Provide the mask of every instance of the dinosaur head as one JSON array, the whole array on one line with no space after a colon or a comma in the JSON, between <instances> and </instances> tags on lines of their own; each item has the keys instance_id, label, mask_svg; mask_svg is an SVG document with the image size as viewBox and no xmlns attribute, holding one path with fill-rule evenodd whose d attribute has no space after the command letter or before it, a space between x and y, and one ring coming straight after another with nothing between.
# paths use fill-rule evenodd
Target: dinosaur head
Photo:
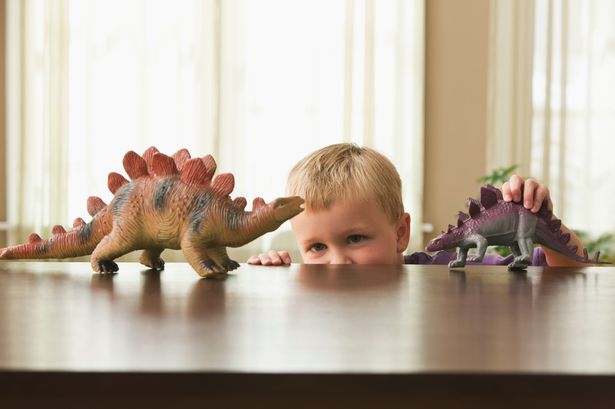
<instances>
[{"instance_id":1,"label":"dinosaur head","mask_svg":"<svg viewBox=\"0 0 615 409\"><path fill-rule=\"evenodd\" d=\"M302 212L304 209L302 206L304 202L303 198L296 196L292 196L294 197L280 198L276 199L268 205L273 213L273 217L275 221L280 222L280 224Z\"/></svg>"},{"instance_id":2,"label":"dinosaur head","mask_svg":"<svg viewBox=\"0 0 615 409\"><path fill-rule=\"evenodd\" d=\"M446 250L451 249L457 247L462 240L462 229L453 227L449 225L448 231L442 233L438 236L431 240L427 245L426 250L430 252Z\"/></svg>"},{"instance_id":3,"label":"dinosaur head","mask_svg":"<svg viewBox=\"0 0 615 409\"><path fill-rule=\"evenodd\" d=\"M224 238L220 242L227 246L237 247L247 243L266 233L271 232L279 228L281 224L300 213L304 210L302 206L304 200L296 196L276 199L267 204L262 198L255 198L253 202L252 211L247 212L243 212L247 201L242 197L234 200L236 211L226 214L232 217L226 221L226 227L223 234L219 236Z\"/></svg>"}]
</instances>

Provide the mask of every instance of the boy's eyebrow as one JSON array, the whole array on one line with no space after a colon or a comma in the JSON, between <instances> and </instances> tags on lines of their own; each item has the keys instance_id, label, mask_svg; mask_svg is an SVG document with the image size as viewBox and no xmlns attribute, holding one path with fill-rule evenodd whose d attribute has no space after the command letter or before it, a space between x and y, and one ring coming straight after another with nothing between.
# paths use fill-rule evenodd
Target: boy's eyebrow
<instances>
[{"instance_id":1,"label":"boy's eyebrow","mask_svg":"<svg viewBox=\"0 0 615 409\"><path fill-rule=\"evenodd\" d=\"M348 235L355 234L358 232L370 232L373 226L369 224L357 224L343 230L342 231L342 235L346 236Z\"/></svg>"}]
</instances>

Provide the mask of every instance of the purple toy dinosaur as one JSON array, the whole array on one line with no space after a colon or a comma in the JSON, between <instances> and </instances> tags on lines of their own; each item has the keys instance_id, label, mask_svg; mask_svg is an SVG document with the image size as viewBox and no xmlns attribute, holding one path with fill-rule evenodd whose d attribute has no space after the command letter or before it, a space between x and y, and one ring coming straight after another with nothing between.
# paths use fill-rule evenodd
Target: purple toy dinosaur
<instances>
[{"instance_id":1,"label":"purple toy dinosaur","mask_svg":"<svg viewBox=\"0 0 615 409\"><path fill-rule=\"evenodd\" d=\"M570 235L561 231L562 223L547 209L545 201L538 213L532 213L520 203L503 201L502 191L491 185L481 186L481 195L480 202L472 198L468 198L469 214L458 212L457 226L449 225L447 230L428 243L427 251L436 251L457 248L457 258L449 263L449 267L454 268L465 267L466 261L481 262L489 245L510 246L515 259L508 265L508 270L524 270L531 262L533 251L533 244L537 243L582 263L593 264L600 264L598 251L592 259L589 259L587 248L583 248L584 257L577 254L578 246L568 246ZM467 253L470 248L477 248L476 255L467 259Z\"/></svg>"}]
</instances>

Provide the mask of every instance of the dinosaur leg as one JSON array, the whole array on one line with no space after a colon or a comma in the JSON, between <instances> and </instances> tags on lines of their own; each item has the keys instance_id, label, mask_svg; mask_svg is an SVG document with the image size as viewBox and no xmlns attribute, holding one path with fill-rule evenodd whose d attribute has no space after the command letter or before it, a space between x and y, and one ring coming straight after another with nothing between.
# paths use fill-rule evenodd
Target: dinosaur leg
<instances>
[{"instance_id":1,"label":"dinosaur leg","mask_svg":"<svg viewBox=\"0 0 615 409\"><path fill-rule=\"evenodd\" d=\"M222 247L212 248L208 250L208 254L214 261L217 265L222 267L228 271L234 270L239 267L239 263L229 258L227 253L226 248L221 246Z\"/></svg>"},{"instance_id":2,"label":"dinosaur leg","mask_svg":"<svg viewBox=\"0 0 615 409\"><path fill-rule=\"evenodd\" d=\"M513 249L513 254L515 254L515 258L508 266L508 270L515 271L524 270L531 264L533 248L533 242L531 238L519 238L516 245L517 249L514 249L512 245L510 249ZM515 252L518 248L518 252L516 255Z\"/></svg>"},{"instance_id":3,"label":"dinosaur leg","mask_svg":"<svg viewBox=\"0 0 615 409\"><path fill-rule=\"evenodd\" d=\"M181 244L181 248L188 262L192 267L201 277L210 278L225 278L228 270L216 264L216 262L210 257L209 252L211 249L203 247L202 245L196 245L188 238L184 238Z\"/></svg>"},{"instance_id":4,"label":"dinosaur leg","mask_svg":"<svg viewBox=\"0 0 615 409\"><path fill-rule=\"evenodd\" d=\"M100 273L112 273L118 271L118 266L113 260L116 258L134 250L131 242L124 239L117 234L112 233L104 237L91 254L91 265L93 270Z\"/></svg>"},{"instance_id":5,"label":"dinosaur leg","mask_svg":"<svg viewBox=\"0 0 615 409\"><path fill-rule=\"evenodd\" d=\"M517 245L521 254L516 256L514 260L508 265L508 269L512 271L519 270L524 270L531 263L533 251L533 242L532 238L536 228L536 217L531 216L529 212L522 212L519 216L519 224L517 230Z\"/></svg>"},{"instance_id":6,"label":"dinosaur leg","mask_svg":"<svg viewBox=\"0 0 615 409\"><path fill-rule=\"evenodd\" d=\"M517 242L514 242L509 246L511 251L514 256L514 257L518 257L522 254L520 250L519 246Z\"/></svg>"},{"instance_id":7,"label":"dinosaur leg","mask_svg":"<svg viewBox=\"0 0 615 409\"><path fill-rule=\"evenodd\" d=\"M457 258L448 264L449 268L461 268L465 266L467 255L469 248L467 247L459 247L457 250Z\"/></svg>"},{"instance_id":8,"label":"dinosaur leg","mask_svg":"<svg viewBox=\"0 0 615 409\"><path fill-rule=\"evenodd\" d=\"M155 270L164 270L164 260L160 256L164 249L160 248L150 248L143 251L140 257L140 263Z\"/></svg>"},{"instance_id":9,"label":"dinosaur leg","mask_svg":"<svg viewBox=\"0 0 615 409\"><path fill-rule=\"evenodd\" d=\"M488 247L488 242L486 238L480 235L476 234L469 237L468 238L469 241L475 244L477 250L476 254L468 259L468 261L473 262L482 262L485 254Z\"/></svg>"}]
</instances>

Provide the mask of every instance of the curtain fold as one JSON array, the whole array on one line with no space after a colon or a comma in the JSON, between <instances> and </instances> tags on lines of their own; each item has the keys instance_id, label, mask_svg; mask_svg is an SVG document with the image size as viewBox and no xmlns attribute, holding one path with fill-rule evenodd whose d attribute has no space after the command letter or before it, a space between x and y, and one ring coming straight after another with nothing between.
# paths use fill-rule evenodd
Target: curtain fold
<instances>
[{"instance_id":1,"label":"curtain fold","mask_svg":"<svg viewBox=\"0 0 615 409\"><path fill-rule=\"evenodd\" d=\"M8 176L9 221L13 228L10 232L9 241L13 242L18 238L22 238L34 230L47 229L58 221L64 221L67 192L67 109L68 63L67 0L53 0L21 1L9 0L7 4L7 35L9 39L7 46L7 80Z\"/></svg>"},{"instance_id":2,"label":"curtain fold","mask_svg":"<svg viewBox=\"0 0 615 409\"><path fill-rule=\"evenodd\" d=\"M556 212L569 227L582 230L595 236L612 231L615 227L615 217L611 211L615 202L615 185L611 182L615 170L611 155L615 145L615 105L612 95L615 84L615 29L611 21L615 15L615 3L607 0L586 1L578 0L524 0L517 2L492 2L492 39L489 86L490 92L488 172L495 167L519 164L523 175L538 178L549 186ZM532 19L519 17L533 15Z\"/></svg>"},{"instance_id":3,"label":"curtain fold","mask_svg":"<svg viewBox=\"0 0 615 409\"><path fill-rule=\"evenodd\" d=\"M10 220L15 226L10 242L23 241L32 230L47 236L53 224L65 224L85 213L85 199L92 194L110 200L106 185L108 171L120 171L123 154L130 149L140 153L153 144L168 154L186 146L194 155L213 154L218 163L218 173L233 172L237 182L232 196L263 197L268 201L284 194L286 175L294 163L312 150L344 140L372 146L389 156L399 168L405 187L404 200L413 217L413 249L421 248L423 128L422 124L424 13L423 1L385 0L286 0L193 0L177 1L115 0L9 0L9 138ZM240 261L272 244L271 236L234 252Z\"/></svg>"},{"instance_id":4,"label":"curtain fold","mask_svg":"<svg viewBox=\"0 0 615 409\"><path fill-rule=\"evenodd\" d=\"M486 173L490 173L493 169L518 164L520 174L529 175L532 131L532 81L534 32L533 28L534 16L534 0L502 1L492 0L490 4L488 74Z\"/></svg>"}]
</instances>

